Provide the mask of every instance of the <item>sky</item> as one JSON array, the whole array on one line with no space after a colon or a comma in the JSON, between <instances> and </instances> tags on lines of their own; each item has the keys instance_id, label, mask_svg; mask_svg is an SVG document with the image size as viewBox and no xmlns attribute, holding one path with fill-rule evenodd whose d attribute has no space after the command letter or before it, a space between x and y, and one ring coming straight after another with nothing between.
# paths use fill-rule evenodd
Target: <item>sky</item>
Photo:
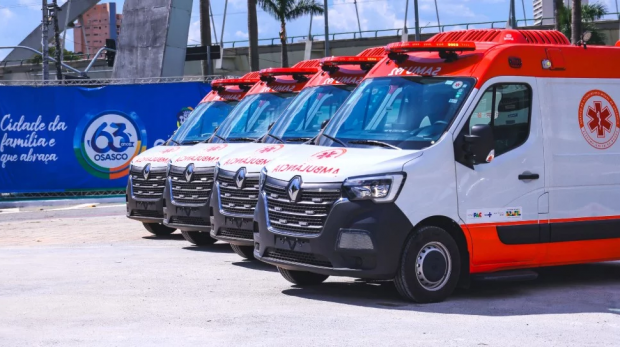
<instances>
[{"instance_id":1,"label":"sky","mask_svg":"<svg viewBox=\"0 0 620 347\"><path fill-rule=\"evenodd\" d=\"M41 22L41 0L0 0L0 46L16 45ZM437 0L441 25L506 20L509 12L509 0ZM406 0L357 0L361 29L367 30L403 28ZM358 31L358 27L353 0L328 0L330 33ZM247 0L229 0L224 36L224 42L247 40ZM258 9L259 38L278 38L279 24L272 16ZM420 26L432 26L437 24L434 0L419 0ZM307 35L310 18L306 16L286 24L288 37ZM189 45L200 43L198 6L199 0L193 0L193 7L190 30L188 40ZM220 39L225 0L211 0L218 40ZM532 0L517 0L517 19L523 19L523 3L528 18L532 18ZM324 26L323 16L313 16L313 35L322 34ZM413 0L410 0L407 22L409 28L414 26ZM607 5L610 12L615 12L615 0L598 0ZM73 36L70 30L67 35L67 49L73 50ZM103 0L99 3L116 2L121 13L124 0ZM0 60L8 54L9 50L0 50ZM465 28L462 26L454 26L446 29ZM67 0L59 0L60 4ZM318 0L321 4L324 0Z\"/></svg>"}]
</instances>

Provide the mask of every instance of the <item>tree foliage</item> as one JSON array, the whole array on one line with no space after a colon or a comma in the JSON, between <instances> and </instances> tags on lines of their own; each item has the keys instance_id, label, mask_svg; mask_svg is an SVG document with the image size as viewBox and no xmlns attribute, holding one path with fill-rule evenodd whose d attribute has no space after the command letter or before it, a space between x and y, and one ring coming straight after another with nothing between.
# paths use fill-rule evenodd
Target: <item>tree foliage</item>
<instances>
[{"instance_id":1,"label":"tree foliage","mask_svg":"<svg viewBox=\"0 0 620 347\"><path fill-rule=\"evenodd\" d=\"M588 31L592 32L592 38L587 43L593 45L605 45L606 36L599 30L597 28L594 22L599 20L608 13L607 8L602 3L595 3L591 4L582 4L582 28L583 32ZM562 4L560 4L559 13L559 17L560 29L570 40L572 35L571 10Z\"/></svg>"},{"instance_id":2,"label":"tree foliage","mask_svg":"<svg viewBox=\"0 0 620 347\"><path fill-rule=\"evenodd\" d=\"M271 15L280 22L281 26L280 34L281 46L282 49L281 54L282 58L281 59L282 67L288 67L288 60L286 36L286 22L307 15L323 14L324 10L323 6L317 3L316 0L257 0L257 4L266 12Z\"/></svg>"},{"instance_id":3,"label":"tree foliage","mask_svg":"<svg viewBox=\"0 0 620 347\"><path fill-rule=\"evenodd\" d=\"M82 59L81 55L75 53L71 51L64 49L63 51L64 57L63 61L75 61L80 60ZM35 64L41 64L42 62L42 56L39 54L35 54L32 58L28 60L28 63ZM51 47L48 49L48 53L50 57L55 57L56 49L55 47Z\"/></svg>"}]
</instances>

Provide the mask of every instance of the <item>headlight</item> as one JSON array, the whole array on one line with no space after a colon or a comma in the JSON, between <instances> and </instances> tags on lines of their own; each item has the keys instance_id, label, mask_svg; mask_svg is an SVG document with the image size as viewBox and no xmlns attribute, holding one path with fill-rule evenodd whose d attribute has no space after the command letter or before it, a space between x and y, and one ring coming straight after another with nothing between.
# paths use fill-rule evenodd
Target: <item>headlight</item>
<instances>
[{"instance_id":1,"label":"headlight","mask_svg":"<svg viewBox=\"0 0 620 347\"><path fill-rule=\"evenodd\" d=\"M259 190L263 190L264 185L266 180L267 174L267 169L264 167L263 167L260 173L259 180Z\"/></svg>"},{"instance_id":2,"label":"headlight","mask_svg":"<svg viewBox=\"0 0 620 347\"><path fill-rule=\"evenodd\" d=\"M373 176L347 178L343 184L343 189L351 201L352 200L372 200L378 203L391 202L395 200L405 179L405 175L402 173L396 173Z\"/></svg>"},{"instance_id":3,"label":"headlight","mask_svg":"<svg viewBox=\"0 0 620 347\"><path fill-rule=\"evenodd\" d=\"M214 169L214 181L218 180L217 179L218 174L219 172L220 166L220 162L218 161L215 166Z\"/></svg>"}]
</instances>

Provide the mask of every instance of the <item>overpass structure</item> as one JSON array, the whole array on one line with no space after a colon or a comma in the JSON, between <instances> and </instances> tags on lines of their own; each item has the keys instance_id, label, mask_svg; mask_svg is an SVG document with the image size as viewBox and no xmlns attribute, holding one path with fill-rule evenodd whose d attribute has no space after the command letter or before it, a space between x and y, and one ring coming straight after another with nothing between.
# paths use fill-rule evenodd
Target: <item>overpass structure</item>
<instances>
[{"instance_id":1,"label":"overpass structure","mask_svg":"<svg viewBox=\"0 0 620 347\"><path fill-rule=\"evenodd\" d=\"M61 32L65 30L65 24L74 22L84 13L97 4L101 0L82 0L78 1L72 1L69 14L69 2L67 2L61 6L61 10L58 15L59 29ZM24 46L33 48L40 50L42 42L42 26L40 25L32 31L18 46ZM17 61L29 59L34 55L31 51L20 49L15 49L7 55L3 61ZM51 39L54 35L53 26L50 26L48 34ZM67 22L67 15L69 20Z\"/></svg>"}]
</instances>

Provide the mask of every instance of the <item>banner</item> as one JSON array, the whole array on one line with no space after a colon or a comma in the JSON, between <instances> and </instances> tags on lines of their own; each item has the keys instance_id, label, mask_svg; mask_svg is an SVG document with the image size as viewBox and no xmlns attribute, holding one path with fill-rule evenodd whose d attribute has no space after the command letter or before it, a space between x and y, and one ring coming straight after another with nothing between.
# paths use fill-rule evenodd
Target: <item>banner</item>
<instances>
[{"instance_id":1,"label":"banner","mask_svg":"<svg viewBox=\"0 0 620 347\"><path fill-rule=\"evenodd\" d=\"M37 87L15 86L0 86L0 193L23 193L118 189L126 186L129 163L134 156L167 140L192 110L210 90L210 85L201 83L166 83L168 84L115 85L100 87L56 86Z\"/></svg>"}]
</instances>

